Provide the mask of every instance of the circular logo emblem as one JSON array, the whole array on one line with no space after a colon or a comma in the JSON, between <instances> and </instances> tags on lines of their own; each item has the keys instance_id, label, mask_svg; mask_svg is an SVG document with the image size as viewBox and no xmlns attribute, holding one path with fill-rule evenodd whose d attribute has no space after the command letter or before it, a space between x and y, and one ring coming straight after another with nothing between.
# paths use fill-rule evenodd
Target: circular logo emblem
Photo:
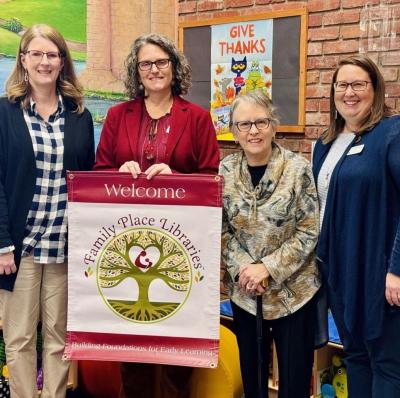
<instances>
[{"instance_id":1,"label":"circular logo emblem","mask_svg":"<svg viewBox=\"0 0 400 398\"><path fill-rule=\"evenodd\" d=\"M192 272L189 258L180 242L166 233L155 229L141 227L125 230L110 241L101 253L98 263L97 282L100 293L109 308L119 316L135 322L146 323L160 321L176 313L186 300L190 290L192 278Z\"/></svg>"}]
</instances>

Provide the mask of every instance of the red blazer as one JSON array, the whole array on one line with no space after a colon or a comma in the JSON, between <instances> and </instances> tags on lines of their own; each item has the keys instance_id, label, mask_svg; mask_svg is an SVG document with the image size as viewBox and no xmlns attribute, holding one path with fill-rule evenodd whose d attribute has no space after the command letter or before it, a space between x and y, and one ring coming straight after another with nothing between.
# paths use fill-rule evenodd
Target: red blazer
<instances>
[{"instance_id":1,"label":"red blazer","mask_svg":"<svg viewBox=\"0 0 400 398\"><path fill-rule=\"evenodd\" d=\"M209 112L200 107L177 96L174 100L171 112L171 126L166 151L166 162L173 171L181 173L202 173L217 174L219 162L219 151L214 127ZM144 105L143 97L113 106L109 110L102 131L96 154L95 170L118 170L121 165L127 161L139 161L138 146L140 127Z\"/></svg>"}]
</instances>

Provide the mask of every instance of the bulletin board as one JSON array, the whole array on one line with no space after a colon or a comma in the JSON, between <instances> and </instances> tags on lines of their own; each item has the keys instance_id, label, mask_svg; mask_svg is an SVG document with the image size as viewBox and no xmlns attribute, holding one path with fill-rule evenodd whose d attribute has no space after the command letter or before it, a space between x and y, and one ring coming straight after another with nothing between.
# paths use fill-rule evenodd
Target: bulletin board
<instances>
[{"instance_id":1,"label":"bulletin board","mask_svg":"<svg viewBox=\"0 0 400 398\"><path fill-rule=\"evenodd\" d=\"M295 10L274 11L262 14L186 22L179 24L179 46L188 59L192 69L192 87L186 98L210 111L216 124L214 111L216 94L222 93L227 102L232 95L241 95L235 92L241 84L242 94L248 87L250 73L259 77L259 82L254 81L253 87L260 83L264 90L271 96L278 113L280 121L278 132L303 133L305 125L305 95L307 44L307 8ZM240 75L233 71L234 63L243 59L247 55L246 67L247 76L244 82L236 84L240 79L232 78L231 86L222 85L223 79L218 79L218 73L236 73L235 78ZM215 62L217 50L233 60L231 65ZM232 133L226 132L217 135L218 140L233 140ZM265 38L259 28L264 26L269 26L265 30ZM254 54L246 54L246 50L257 54L258 59L254 61ZM267 51L261 51L269 46L272 47ZM265 60L261 59L265 53Z\"/></svg>"}]
</instances>

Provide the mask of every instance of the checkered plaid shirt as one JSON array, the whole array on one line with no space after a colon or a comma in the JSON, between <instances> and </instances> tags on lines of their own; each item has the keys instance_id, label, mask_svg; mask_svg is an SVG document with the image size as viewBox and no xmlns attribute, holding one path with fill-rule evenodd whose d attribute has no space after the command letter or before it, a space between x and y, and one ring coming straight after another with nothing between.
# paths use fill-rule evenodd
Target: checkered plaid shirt
<instances>
[{"instance_id":1,"label":"checkered plaid shirt","mask_svg":"<svg viewBox=\"0 0 400 398\"><path fill-rule=\"evenodd\" d=\"M33 254L35 263L61 263L65 261L66 253L67 219L66 209L67 199L67 193L65 177L63 170L65 111L61 96L59 96L57 111L50 116L47 123L35 110L35 102L31 99L29 108L24 111L24 118L31 136L36 162L36 179L34 196L26 224L22 255Z\"/></svg>"}]
</instances>

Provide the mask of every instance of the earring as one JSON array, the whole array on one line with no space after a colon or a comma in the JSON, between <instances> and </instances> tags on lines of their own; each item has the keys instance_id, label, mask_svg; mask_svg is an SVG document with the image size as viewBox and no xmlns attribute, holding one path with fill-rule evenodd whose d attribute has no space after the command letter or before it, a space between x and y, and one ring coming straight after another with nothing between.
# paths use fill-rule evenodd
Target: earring
<instances>
[{"instance_id":1,"label":"earring","mask_svg":"<svg viewBox=\"0 0 400 398\"><path fill-rule=\"evenodd\" d=\"M139 84L139 89L140 91L144 91L144 87L142 83Z\"/></svg>"},{"instance_id":2,"label":"earring","mask_svg":"<svg viewBox=\"0 0 400 398\"><path fill-rule=\"evenodd\" d=\"M27 70L25 70L24 79L25 82L28 82L29 78Z\"/></svg>"},{"instance_id":3,"label":"earring","mask_svg":"<svg viewBox=\"0 0 400 398\"><path fill-rule=\"evenodd\" d=\"M338 119L338 113L336 109L335 108L334 117L336 119Z\"/></svg>"}]
</instances>

